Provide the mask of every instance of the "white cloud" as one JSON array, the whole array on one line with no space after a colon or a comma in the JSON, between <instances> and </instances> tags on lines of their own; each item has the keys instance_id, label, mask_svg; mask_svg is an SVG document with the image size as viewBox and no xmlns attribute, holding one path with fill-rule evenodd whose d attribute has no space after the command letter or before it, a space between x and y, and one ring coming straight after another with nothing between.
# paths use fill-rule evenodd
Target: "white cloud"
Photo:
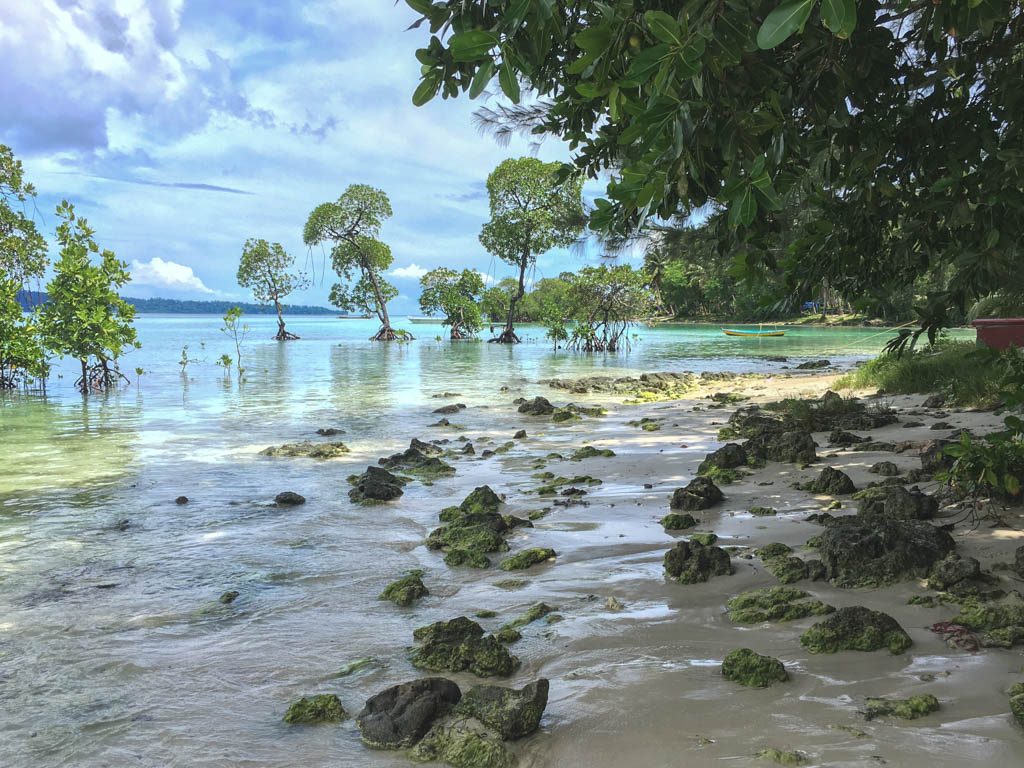
<instances>
[{"instance_id":1,"label":"white cloud","mask_svg":"<svg viewBox=\"0 0 1024 768\"><path fill-rule=\"evenodd\" d=\"M417 279L427 274L428 270L412 262L409 266L397 268L391 271L390 274L395 277Z\"/></svg>"},{"instance_id":2,"label":"white cloud","mask_svg":"<svg viewBox=\"0 0 1024 768\"><path fill-rule=\"evenodd\" d=\"M217 292L206 286L200 278L196 275L191 267L172 261L166 261L158 257L154 257L149 261L144 263L134 259L131 264L132 282L138 284L166 288L177 291L192 291L211 295Z\"/></svg>"},{"instance_id":3,"label":"white cloud","mask_svg":"<svg viewBox=\"0 0 1024 768\"><path fill-rule=\"evenodd\" d=\"M493 276L486 274L479 270L473 270L478 274L485 285L490 285L496 283L497 279Z\"/></svg>"}]
</instances>

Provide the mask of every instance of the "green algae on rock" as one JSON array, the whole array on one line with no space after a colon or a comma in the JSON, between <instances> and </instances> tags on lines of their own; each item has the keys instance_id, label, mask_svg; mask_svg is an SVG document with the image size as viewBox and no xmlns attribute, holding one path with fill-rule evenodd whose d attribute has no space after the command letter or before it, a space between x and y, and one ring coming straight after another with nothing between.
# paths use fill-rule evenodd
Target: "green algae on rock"
<instances>
[{"instance_id":1,"label":"green algae on rock","mask_svg":"<svg viewBox=\"0 0 1024 768\"><path fill-rule=\"evenodd\" d=\"M712 576L723 575L730 575L733 571L728 553L716 546L705 546L694 541L680 541L664 555L664 568L668 577L682 584L691 584L709 581Z\"/></svg>"},{"instance_id":2,"label":"green algae on rock","mask_svg":"<svg viewBox=\"0 0 1024 768\"><path fill-rule=\"evenodd\" d=\"M767 561L776 558L790 555L794 550L787 545L780 542L772 542L756 550L754 553L764 561Z\"/></svg>"},{"instance_id":3,"label":"green algae on rock","mask_svg":"<svg viewBox=\"0 0 1024 768\"><path fill-rule=\"evenodd\" d=\"M768 516L777 516L777 510L769 507L755 506L750 508L749 513L752 515L761 517Z\"/></svg>"},{"instance_id":4,"label":"green algae on rock","mask_svg":"<svg viewBox=\"0 0 1024 768\"><path fill-rule=\"evenodd\" d=\"M486 554L508 550L503 534L508 530L508 524L497 510L502 500L487 486L480 486L468 495L459 506L446 507L438 516L446 524L431 532L426 542L428 549L446 551L445 561L450 567L463 565L480 568L489 567L490 562Z\"/></svg>"},{"instance_id":5,"label":"green algae on rock","mask_svg":"<svg viewBox=\"0 0 1024 768\"><path fill-rule=\"evenodd\" d=\"M290 443L279 446L273 446L260 451L260 455L274 457L305 457L322 460L334 458L350 453L348 448L343 442L321 442L304 441L296 443Z\"/></svg>"},{"instance_id":6,"label":"green algae on rock","mask_svg":"<svg viewBox=\"0 0 1024 768\"><path fill-rule=\"evenodd\" d=\"M1012 591L997 599L986 599L979 597L969 597L960 600L960 611L950 622L961 625L975 632L983 633L980 639L981 645L989 647L1009 647L1024 641L1024 599L1017 591Z\"/></svg>"},{"instance_id":7,"label":"green algae on rock","mask_svg":"<svg viewBox=\"0 0 1024 768\"><path fill-rule=\"evenodd\" d=\"M1008 692L1010 706L1012 714L1019 725L1024 726L1024 683L1018 682L1011 686Z\"/></svg>"},{"instance_id":8,"label":"green algae on rock","mask_svg":"<svg viewBox=\"0 0 1024 768\"><path fill-rule=\"evenodd\" d=\"M283 719L287 724L310 724L336 722L343 721L349 717L336 694L318 694L308 697L303 697L290 705Z\"/></svg>"},{"instance_id":9,"label":"green algae on rock","mask_svg":"<svg viewBox=\"0 0 1024 768\"><path fill-rule=\"evenodd\" d=\"M593 446L588 445L577 449L570 457L570 461L581 461L590 458L602 457L607 458L616 456L615 452L610 449L599 449Z\"/></svg>"},{"instance_id":10,"label":"green algae on rock","mask_svg":"<svg viewBox=\"0 0 1024 768\"><path fill-rule=\"evenodd\" d=\"M801 558L794 556L776 557L764 561L766 569L770 571L782 584L791 584L801 580L808 579L811 575L806 562Z\"/></svg>"},{"instance_id":11,"label":"green algae on rock","mask_svg":"<svg viewBox=\"0 0 1024 768\"><path fill-rule=\"evenodd\" d=\"M788 681L789 677L782 662L775 658L759 654L748 648L741 648L731 652L724 658L721 670L724 678L748 687L768 687L774 683Z\"/></svg>"},{"instance_id":12,"label":"green algae on rock","mask_svg":"<svg viewBox=\"0 0 1024 768\"><path fill-rule=\"evenodd\" d=\"M812 481L798 486L800 489L820 494L833 495L839 495L852 494L857 490L851 478L843 472L832 467L824 467L817 478Z\"/></svg>"},{"instance_id":13,"label":"green algae on rock","mask_svg":"<svg viewBox=\"0 0 1024 768\"><path fill-rule=\"evenodd\" d=\"M718 536L711 532L692 533L688 537L690 541L701 545L707 547L714 545L718 540Z\"/></svg>"},{"instance_id":14,"label":"green algae on rock","mask_svg":"<svg viewBox=\"0 0 1024 768\"><path fill-rule=\"evenodd\" d=\"M721 502L725 498L719 488L707 477L699 476L693 479L686 487L677 489L672 493L671 508L686 511L697 511L709 508Z\"/></svg>"},{"instance_id":15,"label":"green algae on rock","mask_svg":"<svg viewBox=\"0 0 1024 768\"><path fill-rule=\"evenodd\" d=\"M939 710L939 701L934 695L925 694L910 697L905 699L891 699L879 697L869 697L866 702L865 719L870 720L880 717L890 716L908 720L923 717Z\"/></svg>"},{"instance_id":16,"label":"green algae on rock","mask_svg":"<svg viewBox=\"0 0 1024 768\"><path fill-rule=\"evenodd\" d=\"M785 751L774 748L767 748L758 752L756 756L761 759L768 760L777 764L785 766L801 766L805 765L809 762L807 756L798 751Z\"/></svg>"},{"instance_id":17,"label":"green algae on rock","mask_svg":"<svg viewBox=\"0 0 1024 768\"><path fill-rule=\"evenodd\" d=\"M928 496L915 487L909 490L900 485L892 485L884 484L865 489L854 496L858 503L858 516L862 518L875 518L880 517L904 520L927 520L933 518L938 510L938 504L934 497Z\"/></svg>"},{"instance_id":18,"label":"green algae on rock","mask_svg":"<svg viewBox=\"0 0 1024 768\"><path fill-rule=\"evenodd\" d=\"M434 479L455 474L456 469L436 456L429 456L416 448L410 447L404 451L378 460L379 464L387 470L396 470L410 474L422 479Z\"/></svg>"},{"instance_id":19,"label":"green algae on rock","mask_svg":"<svg viewBox=\"0 0 1024 768\"><path fill-rule=\"evenodd\" d=\"M549 689L549 680L542 678L519 689L490 685L476 685L465 693L456 711L475 718L497 732L504 740L516 740L532 734L538 728L547 704Z\"/></svg>"},{"instance_id":20,"label":"green algae on rock","mask_svg":"<svg viewBox=\"0 0 1024 768\"><path fill-rule=\"evenodd\" d=\"M494 636L485 636L481 626L467 617L458 617L449 621L442 621L416 629L413 634L414 638L422 643L411 655L411 663L418 668L434 671L449 671L454 672L469 671L480 677L509 676L518 667L518 662Z\"/></svg>"},{"instance_id":21,"label":"green algae on rock","mask_svg":"<svg viewBox=\"0 0 1024 768\"><path fill-rule=\"evenodd\" d=\"M912 640L895 619L888 615L862 606L840 608L823 621L813 625L800 638L801 644L812 653L834 653L842 650L873 651L886 648L893 654L904 653L912 644Z\"/></svg>"},{"instance_id":22,"label":"green algae on rock","mask_svg":"<svg viewBox=\"0 0 1024 768\"><path fill-rule=\"evenodd\" d=\"M833 607L818 600L809 600L811 594L798 588L786 586L773 586L745 592L729 600L727 604L730 620L737 623L758 623L772 621L791 621L814 615L825 615L836 611Z\"/></svg>"},{"instance_id":23,"label":"green algae on rock","mask_svg":"<svg viewBox=\"0 0 1024 768\"><path fill-rule=\"evenodd\" d=\"M556 553L553 549L547 548L534 547L520 552L501 561L499 568L507 571L528 569L534 565L552 560L556 558Z\"/></svg>"},{"instance_id":24,"label":"green algae on rock","mask_svg":"<svg viewBox=\"0 0 1024 768\"><path fill-rule=\"evenodd\" d=\"M354 502L375 502L395 500L403 495L403 486L407 484L408 480L377 466L370 466L360 475L350 475L347 481L354 486L349 492L349 498Z\"/></svg>"},{"instance_id":25,"label":"green algae on rock","mask_svg":"<svg viewBox=\"0 0 1024 768\"><path fill-rule=\"evenodd\" d=\"M498 734L475 719L466 717L452 717L435 723L431 729L409 753L410 758L419 762L443 762L456 768L513 768L516 763L515 757L506 747Z\"/></svg>"},{"instance_id":26,"label":"green algae on rock","mask_svg":"<svg viewBox=\"0 0 1024 768\"><path fill-rule=\"evenodd\" d=\"M671 513L660 519L660 524L667 530L685 530L694 527L698 524L697 520L687 513Z\"/></svg>"},{"instance_id":27,"label":"green algae on rock","mask_svg":"<svg viewBox=\"0 0 1024 768\"><path fill-rule=\"evenodd\" d=\"M410 572L404 577L389 584L380 595L378 599L389 600L400 606L407 607L417 600L429 594L422 581L423 572L419 569Z\"/></svg>"},{"instance_id":28,"label":"green algae on rock","mask_svg":"<svg viewBox=\"0 0 1024 768\"><path fill-rule=\"evenodd\" d=\"M725 470L735 469L747 465L748 457L746 451L741 445L734 443L729 443L708 454L698 467L697 475L706 475L714 469Z\"/></svg>"}]
</instances>

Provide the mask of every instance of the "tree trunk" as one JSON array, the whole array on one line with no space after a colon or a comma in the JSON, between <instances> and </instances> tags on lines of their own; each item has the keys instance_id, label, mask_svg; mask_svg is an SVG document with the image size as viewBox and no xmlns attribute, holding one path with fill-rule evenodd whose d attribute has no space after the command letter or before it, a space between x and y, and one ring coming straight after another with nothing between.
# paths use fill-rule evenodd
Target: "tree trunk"
<instances>
[{"instance_id":1,"label":"tree trunk","mask_svg":"<svg viewBox=\"0 0 1024 768\"><path fill-rule=\"evenodd\" d=\"M376 271L369 267L364 262L361 266L365 275L369 277L373 290L376 302L376 313L381 323L381 327L375 335L369 340L374 341L391 341L396 339L397 335L391 327L386 305L384 301Z\"/></svg>"},{"instance_id":2,"label":"tree trunk","mask_svg":"<svg viewBox=\"0 0 1024 768\"><path fill-rule=\"evenodd\" d=\"M495 341L499 343L509 344L520 343L520 339L516 334L514 330L514 316L517 303L522 299L525 294L525 273L529 258L529 251L525 249L521 259L518 286L516 293L511 299L506 325L501 334Z\"/></svg>"},{"instance_id":3,"label":"tree trunk","mask_svg":"<svg viewBox=\"0 0 1024 768\"><path fill-rule=\"evenodd\" d=\"M283 318L282 307L279 300L275 297L275 306L277 314L278 324L278 332L274 339L279 341L294 340L298 340L299 336L286 331L285 324Z\"/></svg>"}]
</instances>

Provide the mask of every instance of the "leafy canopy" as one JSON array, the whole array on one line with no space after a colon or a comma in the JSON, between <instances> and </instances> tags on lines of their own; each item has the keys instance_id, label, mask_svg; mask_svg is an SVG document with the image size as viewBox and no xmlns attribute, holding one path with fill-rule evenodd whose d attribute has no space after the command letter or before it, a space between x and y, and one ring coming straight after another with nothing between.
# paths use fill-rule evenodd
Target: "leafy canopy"
<instances>
[{"instance_id":1,"label":"leafy canopy","mask_svg":"<svg viewBox=\"0 0 1024 768\"><path fill-rule=\"evenodd\" d=\"M276 303L296 290L300 290L308 286L305 275L293 273L294 259L280 243L270 243L264 239L251 239L245 242L237 274L237 279L240 286L251 289L257 302L264 304Z\"/></svg>"},{"instance_id":2,"label":"leafy canopy","mask_svg":"<svg viewBox=\"0 0 1024 768\"><path fill-rule=\"evenodd\" d=\"M569 345L584 351L617 351L621 348L622 340L631 324L652 314L656 306L655 298L649 287L649 278L645 272L624 264L611 266L603 264L596 267L586 266L574 275L567 276L569 285L566 307L567 319L573 324L569 336Z\"/></svg>"},{"instance_id":3,"label":"leafy canopy","mask_svg":"<svg viewBox=\"0 0 1024 768\"><path fill-rule=\"evenodd\" d=\"M420 280L422 290L419 302L421 310L429 314L440 313L444 315L444 324L451 326L453 337L476 334L483 325L480 302L481 295L484 291L483 277L475 270L463 269L460 273L446 267L439 267L423 275Z\"/></svg>"},{"instance_id":4,"label":"leafy canopy","mask_svg":"<svg viewBox=\"0 0 1024 768\"><path fill-rule=\"evenodd\" d=\"M1020 276L1020 233L1024 227L1024 139L1019 126L1024 107L1024 10L1017 0L784 0L687 0L582 0L570 4L545 0L406 0L433 34L417 54L423 73L413 101L421 104L436 95L478 97L496 75L504 97L518 105L524 86L535 100L496 112L517 127L567 141L577 170L592 176L612 170L606 199L597 201L590 225L604 233L628 237L649 217L687 216L707 205L727 210L722 245L748 261L781 262L796 292L827 278L846 296L912 282L922 274L946 263L954 268L951 278L919 308L924 325L934 328L948 321L945 312ZM780 254L765 243L776 226L781 195L809 183L803 232Z\"/></svg>"},{"instance_id":5,"label":"leafy canopy","mask_svg":"<svg viewBox=\"0 0 1024 768\"><path fill-rule=\"evenodd\" d=\"M46 357L38 331L38 319L36 315L26 315L16 298L20 285L13 280L0 278L0 390L16 387L26 379L43 378L49 373Z\"/></svg>"},{"instance_id":6,"label":"leafy canopy","mask_svg":"<svg viewBox=\"0 0 1024 768\"><path fill-rule=\"evenodd\" d=\"M44 239L37 229L33 220L26 213L26 208L33 200L36 194L34 187L24 180L22 163L16 159L8 146L0 144L0 279L14 281L20 288L28 279L41 277L47 265L47 247Z\"/></svg>"}]
</instances>

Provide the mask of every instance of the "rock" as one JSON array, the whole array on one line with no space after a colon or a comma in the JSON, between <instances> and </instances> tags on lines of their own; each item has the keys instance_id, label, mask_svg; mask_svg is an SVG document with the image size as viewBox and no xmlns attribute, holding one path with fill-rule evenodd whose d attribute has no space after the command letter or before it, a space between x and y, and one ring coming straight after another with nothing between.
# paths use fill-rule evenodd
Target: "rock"
<instances>
[{"instance_id":1,"label":"rock","mask_svg":"<svg viewBox=\"0 0 1024 768\"><path fill-rule=\"evenodd\" d=\"M292 443L274 447L269 447L260 451L260 455L275 457L306 457L321 460L335 458L350 452L343 442L320 442L304 441L297 443Z\"/></svg>"},{"instance_id":2,"label":"rock","mask_svg":"<svg viewBox=\"0 0 1024 768\"><path fill-rule=\"evenodd\" d=\"M818 550L828 578L837 586L846 587L879 586L910 578L923 578L930 572L932 565L955 549L955 542L948 533L922 521L881 518L866 520L859 517L839 518L831 522L819 536Z\"/></svg>"},{"instance_id":3,"label":"rock","mask_svg":"<svg viewBox=\"0 0 1024 768\"><path fill-rule=\"evenodd\" d=\"M388 457L379 459L378 463L383 467L390 470L396 470L412 474L428 479L455 474L455 469L436 456L428 456L418 449L411 447L402 452Z\"/></svg>"},{"instance_id":4,"label":"rock","mask_svg":"<svg viewBox=\"0 0 1024 768\"><path fill-rule=\"evenodd\" d=\"M949 430L954 428L954 425L948 422L944 421L937 421L930 426L930 429L934 431Z\"/></svg>"},{"instance_id":5,"label":"rock","mask_svg":"<svg viewBox=\"0 0 1024 768\"><path fill-rule=\"evenodd\" d=\"M787 556L793 552L792 548L785 544L778 542L772 542L756 550L755 554L766 562L772 559Z\"/></svg>"},{"instance_id":6,"label":"rock","mask_svg":"<svg viewBox=\"0 0 1024 768\"><path fill-rule=\"evenodd\" d=\"M811 463L817 460L816 445L809 431L798 430L791 431L770 433L750 438L744 446L748 455L767 461L774 461L787 463L806 464Z\"/></svg>"},{"instance_id":7,"label":"rock","mask_svg":"<svg viewBox=\"0 0 1024 768\"><path fill-rule=\"evenodd\" d=\"M551 614L558 609L543 602L539 602L533 605L522 614L515 619L507 623L501 627L500 632L511 631L517 630Z\"/></svg>"},{"instance_id":8,"label":"rock","mask_svg":"<svg viewBox=\"0 0 1024 768\"><path fill-rule=\"evenodd\" d=\"M620 612L625 609L626 606L619 600L613 596L606 597L605 606L606 610L614 612Z\"/></svg>"},{"instance_id":9,"label":"rock","mask_svg":"<svg viewBox=\"0 0 1024 768\"><path fill-rule=\"evenodd\" d=\"M552 560L556 558L556 553L553 549L547 548L529 548L501 561L500 568L507 571L528 569L534 565Z\"/></svg>"},{"instance_id":10,"label":"rock","mask_svg":"<svg viewBox=\"0 0 1024 768\"><path fill-rule=\"evenodd\" d=\"M349 491L349 498L354 502L367 502L390 501L400 497L404 494L403 487L408 481L382 468L370 465L362 475L354 475L347 478L354 487Z\"/></svg>"},{"instance_id":11,"label":"rock","mask_svg":"<svg viewBox=\"0 0 1024 768\"><path fill-rule=\"evenodd\" d=\"M481 677L510 675L518 665L518 661L494 636L485 636L481 625L465 617L459 617L449 621L442 621L414 630L414 639L421 641L422 645L415 649L410 659L411 663L418 668L436 671L462 672L467 670Z\"/></svg>"},{"instance_id":12,"label":"rock","mask_svg":"<svg viewBox=\"0 0 1024 768\"><path fill-rule=\"evenodd\" d=\"M798 370L813 370L826 368L830 366L831 362L826 359L820 359L803 362L794 367Z\"/></svg>"},{"instance_id":13,"label":"rock","mask_svg":"<svg viewBox=\"0 0 1024 768\"><path fill-rule=\"evenodd\" d=\"M729 617L733 622L750 624L772 621L791 621L814 615L824 615L834 612L834 608L817 600L809 600L811 595L803 590L787 586L778 586L747 591L728 601Z\"/></svg>"},{"instance_id":14,"label":"rock","mask_svg":"<svg viewBox=\"0 0 1024 768\"><path fill-rule=\"evenodd\" d=\"M886 648L893 654L904 653L912 644L912 640L892 616L860 606L841 608L824 620L815 624L801 636L800 642L810 653L832 653L843 650L873 651Z\"/></svg>"},{"instance_id":15,"label":"rock","mask_svg":"<svg viewBox=\"0 0 1024 768\"><path fill-rule=\"evenodd\" d=\"M804 753L797 751L785 751L774 748L767 748L757 752L757 757L784 766L802 766L808 764L808 758Z\"/></svg>"},{"instance_id":16,"label":"rock","mask_svg":"<svg viewBox=\"0 0 1024 768\"><path fill-rule=\"evenodd\" d=\"M345 430L336 428L319 428L316 430L316 434L326 437L335 436L345 434Z\"/></svg>"},{"instance_id":17,"label":"rock","mask_svg":"<svg viewBox=\"0 0 1024 768\"><path fill-rule=\"evenodd\" d=\"M776 557L765 561L765 567L783 584L789 584L809 578L809 571L806 563L799 557L792 556L788 557Z\"/></svg>"},{"instance_id":18,"label":"rock","mask_svg":"<svg viewBox=\"0 0 1024 768\"><path fill-rule=\"evenodd\" d=\"M363 742L371 747L379 749L403 749L413 746L428 732L435 720L444 715L461 700L462 695L458 685L444 678L433 677L420 679L390 687L369 698L356 720Z\"/></svg>"},{"instance_id":19,"label":"rock","mask_svg":"<svg viewBox=\"0 0 1024 768\"><path fill-rule=\"evenodd\" d=\"M856 489L851 478L842 471L826 466L815 480L801 486L802 489L816 493L831 495L842 495L854 493Z\"/></svg>"},{"instance_id":20,"label":"rock","mask_svg":"<svg viewBox=\"0 0 1024 768\"><path fill-rule=\"evenodd\" d=\"M773 508L756 506L750 508L749 512L752 515L760 517L771 516L776 516L778 511Z\"/></svg>"},{"instance_id":21,"label":"rock","mask_svg":"<svg viewBox=\"0 0 1024 768\"><path fill-rule=\"evenodd\" d=\"M859 436L845 430L836 429L831 432L829 436L829 443L834 446L843 447L848 447L864 443L869 442L871 438Z\"/></svg>"},{"instance_id":22,"label":"rock","mask_svg":"<svg viewBox=\"0 0 1024 768\"><path fill-rule=\"evenodd\" d=\"M447 524L431 532L426 543L429 549L442 549L446 551L445 563L451 566L463 565L480 568L488 567L490 562L486 555L495 552L506 551L508 547L502 535L509 529L508 521L497 511L502 499L487 485L475 488L458 506L448 507L441 511L439 519Z\"/></svg>"},{"instance_id":23,"label":"rock","mask_svg":"<svg viewBox=\"0 0 1024 768\"><path fill-rule=\"evenodd\" d=\"M725 498L719 488L709 479L698 475L684 488L676 489L673 494L671 502L671 508L687 511L695 511L709 508L721 502Z\"/></svg>"},{"instance_id":24,"label":"rock","mask_svg":"<svg viewBox=\"0 0 1024 768\"><path fill-rule=\"evenodd\" d=\"M711 532L703 532L701 533L694 533L689 536L689 541L694 542L703 546L708 547L714 545L718 540L717 535Z\"/></svg>"},{"instance_id":25,"label":"rock","mask_svg":"<svg viewBox=\"0 0 1024 768\"><path fill-rule=\"evenodd\" d=\"M548 700L549 680L542 678L519 689L490 685L476 685L466 692L458 707L458 712L475 718L494 730L505 740L516 740L532 734L538 728Z\"/></svg>"},{"instance_id":26,"label":"rock","mask_svg":"<svg viewBox=\"0 0 1024 768\"><path fill-rule=\"evenodd\" d=\"M869 467L868 472L886 477L891 477L898 476L900 473L899 467L892 461L882 461L874 464Z\"/></svg>"},{"instance_id":27,"label":"rock","mask_svg":"<svg viewBox=\"0 0 1024 768\"><path fill-rule=\"evenodd\" d=\"M410 447L419 451L428 457L433 456L441 456L444 452L442 448L435 444L426 442L417 438L413 438L410 442Z\"/></svg>"},{"instance_id":28,"label":"rock","mask_svg":"<svg viewBox=\"0 0 1024 768\"><path fill-rule=\"evenodd\" d=\"M553 414L555 410L554 406L544 397L539 396L530 401L523 402L518 408L518 412L522 414L540 416Z\"/></svg>"},{"instance_id":29,"label":"rock","mask_svg":"<svg viewBox=\"0 0 1024 768\"><path fill-rule=\"evenodd\" d=\"M1008 692L1010 699L1009 701L1012 714L1019 725L1024 726L1024 683L1017 683L1012 686Z\"/></svg>"},{"instance_id":30,"label":"rock","mask_svg":"<svg viewBox=\"0 0 1024 768\"><path fill-rule=\"evenodd\" d=\"M236 590L231 590L225 592L221 594L219 598L219 602L223 604L230 604L234 602L241 594Z\"/></svg>"},{"instance_id":31,"label":"rock","mask_svg":"<svg viewBox=\"0 0 1024 768\"><path fill-rule=\"evenodd\" d=\"M349 715L344 709L337 695L333 694L319 694L309 697L304 697L290 705L283 719L287 724L309 724L333 722L339 722L347 719Z\"/></svg>"},{"instance_id":32,"label":"rock","mask_svg":"<svg viewBox=\"0 0 1024 768\"><path fill-rule=\"evenodd\" d=\"M789 677L782 662L775 658L758 654L749 648L742 648L731 652L724 658L721 670L724 678L745 686L762 688L768 687L774 683L788 681Z\"/></svg>"},{"instance_id":33,"label":"rock","mask_svg":"<svg viewBox=\"0 0 1024 768\"><path fill-rule=\"evenodd\" d=\"M452 717L436 723L409 754L411 759L421 762L442 762L457 768L512 768L516 763L514 755L505 747L499 735L473 718L461 717Z\"/></svg>"},{"instance_id":34,"label":"rock","mask_svg":"<svg viewBox=\"0 0 1024 768\"><path fill-rule=\"evenodd\" d=\"M590 458L599 457L613 457L617 454L611 449L598 449L592 446L584 446L574 452L570 458L573 461L579 461Z\"/></svg>"},{"instance_id":35,"label":"rock","mask_svg":"<svg viewBox=\"0 0 1024 768\"><path fill-rule=\"evenodd\" d=\"M716 546L705 546L693 541L680 541L664 555L664 568L668 577L683 584L690 584L708 581L712 576L729 575L733 572L728 552Z\"/></svg>"},{"instance_id":36,"label":"rock","mask_svg":"<svg viewBox=\"0 0 1024 768\"><path fill-rule=\"evenodd\" d=\"M1010 647L1024 641L1024 600L1018 592L1012 591L995 599L985 599L981 597L968 597L960 599L960 612L951 620L952 624L960 625L974 632L983 633L979 643L986 647Z\"/></svg>"},{"instance_id":37,"label":"rock","mask_svg":"<svg viewBox=\"0 0 1024 768\"><path fill-rule=\"evenodd\" d=\"M713 466L722 469L732 469L746 465L748 459L746 450L740 445L735 443L728 443L706 456L699 466L697 471L698 475L706 474Z\"/></svg>"},{"instance_id":38,"label":"rock","mask_svg":"<svg viewBox=\"0 0 1024 768\"><path fill-rule=\"evenodd\" d=\"M178 505L185 505L189 503L189 497L182 495L176 498L174 502Z\"/></svg>"},{"instance_id":39,"label":"rock","mask_svg":"<svg viewBox=\"0 0 1024 768\"><path fill-rule=\"evenodd\" d=\"M949 470L953 465L954 459L946 455L944 451L947 446L952 444L952 441L944 440L933 440L925 443L920 452L921 470L929 475L933 475L939 472Z\"/></svg>"},{"instance_id":40,"label":"rock","mask_svg":"<svg viewBox=\"0 0 1024 768\"><path fill-rule=\"evenodd\" d=\"M865 519L927 520L933 518L938 510L938 502L932 497L925 494L916 488L909 490L899 485L882 485L867 489L858 497L858 517Z\"/></svg>"},{"instance_id":41,"label":"rock","mask_svg":"<svg viewBox=\"0 0 1024 768\"><path fill-rule=\"evenodd\" d=\"M681 514L677 513L670 513L660 520L661 525L667 530L683 530L694 527L699 523L688 513Z\"/></svg>"},{"instance_id":42,"label":"rock","mask_svg":"<svg viewBox=\"0 0 1024 768\"><path fill-rule=\"evenodd\" d=\"M922 407L930 409L939 409L944 407L946 403L946 395L939 393L930 396L923 401Z\"/></svg>"},{"instance_id":43,"label":"rock","mask_svg":"<svg viewBox=\"0 0 1024 768\"><path fill-rule=\"evenodd\" d=\"M414 570L404 577L389 584L380 595L378 599L391 601L400 606L409 606L416 600L428 595L429 592L422 581L422 571Z\"/></svg>"},{"instance_id":44,"label":"rock","mask_svg":"<svg viewBox=\"0 0 1024 768\"><path fill-rule=\"evenodd\" d=\"M277 494L275 498L275 503L280 506L295 506L304 504L306 501L305 497L297 493L288 491Z\"/></svg>"},{"instance_id":45,"label":"rock","mask_svg":"<svg viewBox=\"0 0 1024 768\"><path fill-rule=\"evenodd\" d=\"M1020 546L1015 551L1015 557L1013 566L1013 570L1019 577L1024 578L1024 546Z\"/></svg>"},{"instance_id":46,"label":"rock","mask_svg":"<svg viewBox=\"0 0 1024 768\"><path fill-rule=\"evenodd\" d=\"M939 710L939 703L936 696L929 694L910 697L906 699L868 698L866 702L865 719L870 720L880 717L887 716L897 717L903 719L917 719Z\"/></svg>"},{"instance_id":47,"label":"rock","mask_svg":"<svg viewBox=\"0 0 1024 768\"><path fill-rule=\"evenodd\" d=\"M459 403L442 406L433 410L432 412L437 414L446 415L454 414L466 408L467 405L460 403Z\"/></svg>"},{"instance_id":48,"label":"rock","mask_svg":"<svg viewBox=\"0 0 1024 768\"><path fill-rule=\"evenodd\" d=\"M525 429L520 429L513 435L514 439L527 439L527 433Z\"/></svg>"},{"instance_id":49,"label":"rock","mask_svg":"<svg viewBox=\"0 0 1024 768\"><path fill-rule=\"evenodd\" d=\"M980 562L972 557L964 557L952 551L943 559L935 563L929 576L927 587L937 591L948 591L959 592L962 584L965 588L971 582L980 581L982 577Z\"/></svg>"}]
</instances>

